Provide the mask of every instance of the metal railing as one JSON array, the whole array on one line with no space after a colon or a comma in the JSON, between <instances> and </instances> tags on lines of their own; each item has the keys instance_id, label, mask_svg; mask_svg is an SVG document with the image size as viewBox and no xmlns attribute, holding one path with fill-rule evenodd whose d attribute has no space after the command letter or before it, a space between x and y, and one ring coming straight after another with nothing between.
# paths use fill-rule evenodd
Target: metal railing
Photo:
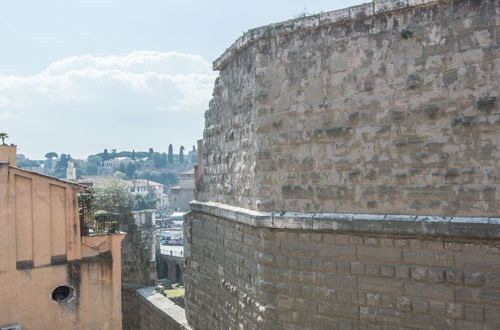
<instances>
[{"instance_id":1,"label":"metal railing","mask_svg":"<svg viewBox=\"0 0 500 330\"><path fill-rule=\"evenodd\" d=\"M92 200L93 196L90 192L85 194L80 194L78 198L80 223L80 230L81 236L105 235L118 232L119 230L119 214L105 211L101 211L93 212L92 205Z\"/></svg>"}]
</instances>

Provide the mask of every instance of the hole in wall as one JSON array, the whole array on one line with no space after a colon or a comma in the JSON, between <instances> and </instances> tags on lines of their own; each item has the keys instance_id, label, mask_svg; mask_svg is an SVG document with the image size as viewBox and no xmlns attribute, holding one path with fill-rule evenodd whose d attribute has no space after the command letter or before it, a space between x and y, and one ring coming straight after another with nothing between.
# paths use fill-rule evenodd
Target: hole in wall
<instances>
[{"instance_id":1,"label":"hole in wall","mask_svg":"<svg viewBox=\"0 0 500 330\"><path fill-rule=\"evenodd\" d=\"M63 286L59 286L53 290L51 296L52 300L58 303L63 303L68 301L72 296L73 295L74 289L68 286L64 285Z\"/></svg>"}]
</instances>

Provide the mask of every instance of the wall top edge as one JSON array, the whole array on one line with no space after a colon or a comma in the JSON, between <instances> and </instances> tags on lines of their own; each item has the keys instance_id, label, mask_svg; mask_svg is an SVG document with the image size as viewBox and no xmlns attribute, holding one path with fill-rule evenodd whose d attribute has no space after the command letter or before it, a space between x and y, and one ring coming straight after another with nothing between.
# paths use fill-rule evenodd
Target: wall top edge
<instances>
[{"instance_id":1,"label":"wall top edge","mask_svg":"<svg viewBox=\"0 0 500 330\"><path fill-rule=\"evenodd\" d=\"M420 6L430 5L442 2L446 2L450 0L378 0L359 5L337 10L327 12L323 12L308 16L296 18L251 29L246 32L240 37L218 58L213 63L213 69L217 71L222 69L228 61L241 50L259 39L302 30L316 28L327 25L336 24L353 20L360 19L385 13Z\"/></svg>"},{"instance_id":2,"label":"wall top edge","mask_svg":"<svg viewBox=\"0 0 500 330\"><path fill-rule=\"evenodd\" d=\"M156 309L160 312L166 314L166 317L172 321L170 325L175 326L177 329L192 330L187 321L184 310L183 308L177 305L167 298L160 294L156 292L156 287L143 287L143 288L136 290L137 294L152 305Z\"/></svg>"},{"instance_id":3,"label":"wall top edge","mask_svg":"<svg viewBox=\"0 0 500 330\"><path fill-rule=\"evenodd\" d=\"M438 216L374 214L342 213L307 213L285 212L261 212L214 202L191 201L191 211L203 213L252 226L273 229L290 229L322 231L363 232L370 233L412 235L477 238L500 239L500 217L450 217Z\"/></svg>"}]
</instances>

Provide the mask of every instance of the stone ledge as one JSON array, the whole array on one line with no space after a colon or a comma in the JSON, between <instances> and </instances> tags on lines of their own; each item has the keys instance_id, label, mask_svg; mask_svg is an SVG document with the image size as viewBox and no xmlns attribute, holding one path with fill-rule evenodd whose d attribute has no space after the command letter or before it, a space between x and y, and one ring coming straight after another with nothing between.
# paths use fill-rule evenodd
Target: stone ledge
<instances>
[{"instance_id":1,"label":"stone ledge","mask_svg":"<svg viewBox=\"0 0 500 330\"><path fill-rule=\"evenodd\" d=\"M184 309L174 303L170 300L155 291L156 287L144 287L136 291L139 297L143 299L159 312L164 313L165 319L168 319L170 324L180 329L192 330L193 329L189 326L186 318Z\"/></svg>"},{"instance_id":2,"label":"stone ledge","mask_svg":"<svg viewBox=\"0 0 500 330\"><path fill-rule=\"evenodd\" d=\"M245 33L240 37L218 58L213 63L213 70L221 70L227 62L240 51L259 39L272 36L294 32L302 30L316 28L327 25L343 23L351 20L360 19L393 11L419 6L435 4L446 0L380 0L337 10L289 20L252 29Z\"/></svg>"},{"instance_id":3,"label":"stone ledge","mask_svg":"<svg viewBox=\"0 0 500 330\"><path fill-rule=\"evenodd\" d=\"M203 213L256 227L275 229L295 229L319 231L361 232L370 233L453 237L491 239L500 239L500 218L424 216L408 215L390 215L343 213L303 213L281 212L260 212L219 203L209 202L192 201L190 204L192 212Z\"/></svg>"}]
</instances>

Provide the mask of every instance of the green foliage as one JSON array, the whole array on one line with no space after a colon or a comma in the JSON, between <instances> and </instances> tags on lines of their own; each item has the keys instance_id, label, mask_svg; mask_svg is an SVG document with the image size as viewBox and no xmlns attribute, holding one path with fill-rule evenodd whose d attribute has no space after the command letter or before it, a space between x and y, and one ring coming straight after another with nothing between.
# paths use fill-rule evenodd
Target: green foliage
<instances>
[{"instance_id":1,"label":"green foliage","mask_svg":"<svg viewBox=\"0 0 500 330\"><path fill-rule=\"evenodd\" d=\"M150 194L142 195L137 195L135 196L134 205L134 210L138 210L155 209L156 207L157 199L153 193L148 193Z\"/></svg>"},{"instance_id":2,"label":"green foliage","mask_svg":"<svg viewBox=\"0 0 500 330\"><path fill-rule=\"evenodd\" d=\"M104 161L109 159L112 157L110 157L107 149L104 149L104 152L100 155L102 155L101 157L103 162Z\"/></svg>"},{"instance_id":3,"label":"green foliage","mask_svg":"<svg viewBox=\"0 0 500 330\"><path fill-rule=\"evenodd\" d=\"M115 178L121 180L125 179L126 178L126 174L118 170L113 173L113 178Z\"/></svg>"},{"instance_id":4,"label":"green foliage","mask_svg":"<svg viewBox=\"0 0 500 330\"><path fill-rule=\"evenodd\" d=\"M123 163L121 164L120 165L118 169L118 171L123 173L126 174L126 168L124 164Z\"/></svg>"},{"instance_id":5,"label":"green foliage","mask_svg":"<svg viewBox=\"0 0 500 330\"><path fill-rule=\"evenodd\" d=\"M8 134L3 132L0 132L0 138L2 141L2 145L5 145L5 139L9 138Z\"/></svg>"},{"instance_id":6,"label":"green foliage","mask_svg":"<svg viewBox=\"0 0 500 330\"><path fill-rule=\"evenodd\" d=\"M65 178L66 176L66 172L68 160L72 160L71 155L61 154L59 159L55 166L54 170L53 175L58 178Z\"/></svg>"},{"instance_id":7,"label":"green foliage","mask_svg":"<svg viewBox=\"0 0 500 330\"><path fill-rule=\"evenodd\" d=\"M313 15L312 14L308 12L306 7L304 7L302 11L299 13L295 15L294 16L295 19L302 18L309 16Z\"/></svg>"},{"instance_id":8,"label":"green foliage","mask_svg":"<svg viewBox=\"0 0 500 330\"><path fill-rule=\"evenodd\" d=\"M125 171L127 178L132 179L134 176L136 169L137 171L138 166L134 163L129 163L127 166Z\"/></svg>"},{"instance_id":9,"label":"green foliage","mask_svg":"<svg viewBox=\"0 0 500 330\"><path fill-rule=\"evenodd\" d=\"M102 156L95 155L91 155L87 157L87 162L95 165L98 166L102 165L103 158L102 157Z\"/></svg>"},{"instance_id":10,"label":"green foliage","mask_svg":"<svg viewBox=\"0 0 500 330\"><path fill-rule=\"evenodd\" d=\"M170 143L168 150L168 163L172 163L174 162L173 149L172 143L171 145Z\"/></svg>"},{"instance_id":11,"label":"green foliage","mask_svg":"<svg viewBox=\"0 0 500 330\"><path fill-rule=\"evenodd\" d=\"M17 167L22 168L40 167L40 163L37 161L32 160L28 159L24 158L26 159L18 159L17 162Z\"/></svg>"},{"instance_id":12,"label":"green foliage","mask_svg":"<svg viewBox=\"0 0 500 330\"><path fill-rule=\"evenodd\" d=\"M179 163L184 163L184 150L185 150L184 146L181 145L179 153Z\"/></svg>"},{"instance_id":13,"label":"green foliage","mask_svg":"<svg viewBox=\"0 0 500 330\"><path fill-rule=\"evenodd\" d=\"M54 158L58 158L59 157L57 153L53 152L47 152L49 153L45 154L45 158L50 159Z\"/></svg>"},{"instance_id":14,"label":"green foliage","mask_svg":"<svg viewBox=\"0 0 500 330\"><path fill-rule=\"evenodd\" d=\"M167 154L163 153L162 154L158 153L154 153L153 157L153 161L155 168L163 168L167 166Z\"/></svg>"},{"instance_id":15,"label":"green foliage","mask_svg":"<svg viewBox=\"0 0 500 330\"><path fill-rule=\"evenodd\" d=\"M161 183L167 186L171 186L176 184L179 182L178 179L176 175L172 173L163 173L156 171L146 170L144 171L136 172L136 178L141 179L145 179Z\"/></svg>"},{"instance_id":16,"label":"green foliage","mask_svg":"<svg viewBox=\"0 0 500 330\"><path fill-rule=\"evenodd\" d=\"M94 192L93 205L93 209L123 214L131 211L133 206L133 199L129 189L126 183L120 180L114 179L110 179L100 186L95 187Z\"/></svg>"},{"instance_id":17,"label":"green foliage","mask_svg":"<svg viewBox=\"0 0 500 330\"><path fill-rule=\"evenodd\" d=\"M98 171L97 165L96 164L89 162L87 162L86 161L85 166L82 172L83 172L83 175L97 175Z\"/></svg>"}]
</instances>

